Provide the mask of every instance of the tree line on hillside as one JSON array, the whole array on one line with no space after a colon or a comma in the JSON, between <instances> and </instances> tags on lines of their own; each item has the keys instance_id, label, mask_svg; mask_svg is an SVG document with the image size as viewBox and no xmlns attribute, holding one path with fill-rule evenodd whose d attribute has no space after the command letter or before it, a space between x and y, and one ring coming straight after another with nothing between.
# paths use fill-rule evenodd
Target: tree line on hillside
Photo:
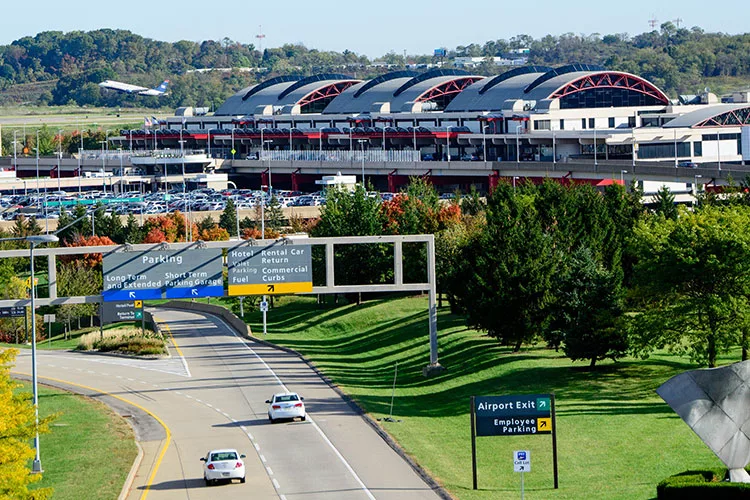
<instances>
[{"instance_id":1,"label":"tree line on hillside","mask_svg":"<svg viewBox=\"0 0 750 500\"><path fill-rule=\"evenodd\" d=\"M221 40L165 42L145 38L126 30L101 29L96 31L48 32L22 38L0 48L0 92L14 85L36 82L57 82L51 91L43 91L35 98L39 103L59 105L174 107L183 106L217 107L228 97L246 86L278 75L344 72L360 78L373 78L385 72L405 68L406 64L437 62L432 55L403 55L390 52L373 60L348 50L341 52L310 49L301 44L289 44L260 51L252 44L244 44L225 38ZM680 29L668 21L657 30L632 36L623 33L602 35L596 33L587 36L568 33L558 36L548 35L538 40L526 35L458 46L447 53L446 67L452 67L452 59L460 56L485 57L506 56L515 49L528 48L528 64L558 66L576 62L599 64L613 70L627 71L647 78L671 95L700 92L709 82L716 82L719 91L735 90L721 77L746 77L750 72L750 34L730 35L719 33L707 33L698 27ZM150 87L168 78L172 81L168 95L159 98L102 92L97 84L106 79L120 79ZM505 71L508 67L498 67L488 60L472 71L489 76ZM195 69L236 68L228 72L194 72ZM238 68L252 68L242 72Z\"/></svg>"}]
</instances>

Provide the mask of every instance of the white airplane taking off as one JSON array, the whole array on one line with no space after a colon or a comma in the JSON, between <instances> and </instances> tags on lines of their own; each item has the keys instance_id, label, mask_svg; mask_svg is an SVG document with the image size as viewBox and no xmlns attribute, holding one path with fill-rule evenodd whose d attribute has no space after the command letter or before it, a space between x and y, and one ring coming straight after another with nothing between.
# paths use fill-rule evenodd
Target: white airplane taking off
<instances>
[{"instance_id":1,"label":"white airplane taking off","mask_svg":"<svg viewBox=\"0 0 750 500\"><path fill-rule=\"evenodd\" d=\"M148 96L161 96L166 94L167 85L169 84L169 80L165 80L158 86L153 89L111 80L107 80L98 84L100 87L121 92L132 94L136 94Z\"/></svg>"}]
</instances>

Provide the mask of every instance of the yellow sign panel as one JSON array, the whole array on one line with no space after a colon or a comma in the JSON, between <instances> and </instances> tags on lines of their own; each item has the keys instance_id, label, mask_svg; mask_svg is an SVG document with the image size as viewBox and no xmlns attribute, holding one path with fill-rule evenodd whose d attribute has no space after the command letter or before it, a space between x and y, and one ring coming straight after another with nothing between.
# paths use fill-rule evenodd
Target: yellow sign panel
<instances>
[{"instance_id":1,"label":"yellow sign panel","mask_svg":"<svg viewBox=\"0 0 750 500\"><path fill-rule=\"evenodd\" d=\"M552 427L551 418L538 418L537 421L537 431L543 432L547 432L552 430Z\"/></svg>"},{"instance_id":2,"label":"yellow sign panel","mask_svg":"<svg viewBox=\"0 0 750 500\"><path fill-rule=\"evenodd\" d=\"M134 308L143 308L143 301L141 300L138 300L134 301Z\"/></svg>"},{"instance_id":3,"label":"yellow sign panel","mask_svg":"<svg viewBox=\"0 0 750 500\"><path fill-rule=\"evenodd\" d=\"M261 295L269 295L288 294L312 292L312 282L286 282L286 283L260 284L228 285L228 296L234 296Z\"/></svg>"},{"instance_id":4,"label":"yellow sign panel","mask_svg":"<svg viewBox=\"0 0 750 500\"><path fill-rule=\"evenodd\" d=\"M25 282L27 288L31 288L31 277L28 277ZM34 280L34 284L35 286L38 285L39 280L40 279L35 277Z\"/></svg>"}]
</instances>

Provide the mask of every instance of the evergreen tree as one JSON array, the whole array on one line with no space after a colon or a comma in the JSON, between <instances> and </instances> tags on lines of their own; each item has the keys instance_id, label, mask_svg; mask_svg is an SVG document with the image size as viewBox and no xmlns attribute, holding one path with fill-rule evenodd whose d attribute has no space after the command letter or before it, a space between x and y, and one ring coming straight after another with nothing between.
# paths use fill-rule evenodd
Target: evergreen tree
<instances>
[{"instance_id":1,"label":"evergreen tree","mask_svg":"<svg viewBox=\"0 0 750 500\"><path fill-rule=\"evenodd\" d=\"M237 213L236 208L234 202L231 198L227 198L225 208L220 216L219 223L219 227L223 228L230 234L236 234L237 230Z\"/></svg>"},{"instance_id":2,"label":"evergreen tree","mask_svg":"<svg viewBox=\"0 0 750 500\"><path fill-rule=\"evenodd\" d=\"M272 195L267 206L265 211L266 221L266 225L275 231L279 231L285 224L284 216L281 205L278 199L275 195Z\"/></svg>"},{"instance_id":3,"label":"evergreen tree","mask_svg":"<svg viewBox=\"0 0 750 500\"><path fill-rule=\"evenodd\" d=\"M133 244L137 244L142 243L145 236L145 231L138 223L135 216L131 213L128 217L124 229L124 242Z\"/></svg>"},{"instance_id":4,"label":"evergreen tree","mask_svg":"<svg viewBox=\"0 0 750 500\"><path fill-rule=\"evenodd\" d=\"M558 323L566 356L575 361L581 359L590 361L589 367L593 369L597 361L609 358L613 360L624 357L628 349L627 334L620 320L623 313L623 295L620 278L615 272L605 269L588 248L582 247L574 252L560 280L556 304Z\"/></svg>"},{"instance_id":5,"label":"evergreen tree","mask_svg":"<svg viewBox=\"0 0 750 500\"><path fill-rule=\"evenodd\" d=\"M199 232L208 231L212 230L216 225L216 223L209 214L207 216L198 222L197 225Z\"/></svg>"},{"instance_id":6,"label":"evergreen tree","mask_svg":"<svg viewBox=\"0 0 750 500\"><path fill-rule=\"evenodd\" d=\"M449 286L450 292L456 297L457 305L466 315L470 326L484 330L504 344L512 344L517 351L524 342L534 341L546 328L548 321L548 308L552 299L552 277L557 270L552 237L545 232L535 207L533 196L513 189L507 184L501 183L489 197L486 213L487 223L482 232L469 243L463 253L463 258Z\"/></svg>"},{"instance_id":7,"label":"evergreen tree","mask_svg":"<svg viewBox=\"0 0 750 500\"><path fill-rule=\"evenodd\" d=\"M670 189L666 186L662 186L657 192L654 197L655 204L653 208L655 213L663 215L666 218L674 220L677 218L678 212L675 202L675 198Z\"/></svg>"}]
</instances>

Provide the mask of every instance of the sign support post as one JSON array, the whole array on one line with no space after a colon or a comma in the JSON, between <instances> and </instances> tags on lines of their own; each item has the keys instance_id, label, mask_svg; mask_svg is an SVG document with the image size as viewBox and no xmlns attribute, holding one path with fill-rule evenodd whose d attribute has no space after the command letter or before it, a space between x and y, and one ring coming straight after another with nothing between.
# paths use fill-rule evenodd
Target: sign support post
<instances>
[{"instance_id":1,"label":"sign support post","mask_svg":"<svg viewBox=\"0 0 750 500\"><path fill-rule=\"evenodd\" d=\"M475 396L471 396L471 409L470 413L471 417L471 441L472 463L473 485L473 489L477 491L477 475L476 452L476 438L475 419L476 415L475 410Z\"/></svg>"},{"instance_id":2,"label":"sign support post","mask_svg":"<svg viewBox=\"0 0 750 500\"><path fill-rule=\"evenodd\" d=\"M555 398L555 393L550 394L551 404L551 412L552 434L553 467L554 483L554 489L558 489L558 465L557 450L556 421Z\"/></svg>"}]
</instances>

